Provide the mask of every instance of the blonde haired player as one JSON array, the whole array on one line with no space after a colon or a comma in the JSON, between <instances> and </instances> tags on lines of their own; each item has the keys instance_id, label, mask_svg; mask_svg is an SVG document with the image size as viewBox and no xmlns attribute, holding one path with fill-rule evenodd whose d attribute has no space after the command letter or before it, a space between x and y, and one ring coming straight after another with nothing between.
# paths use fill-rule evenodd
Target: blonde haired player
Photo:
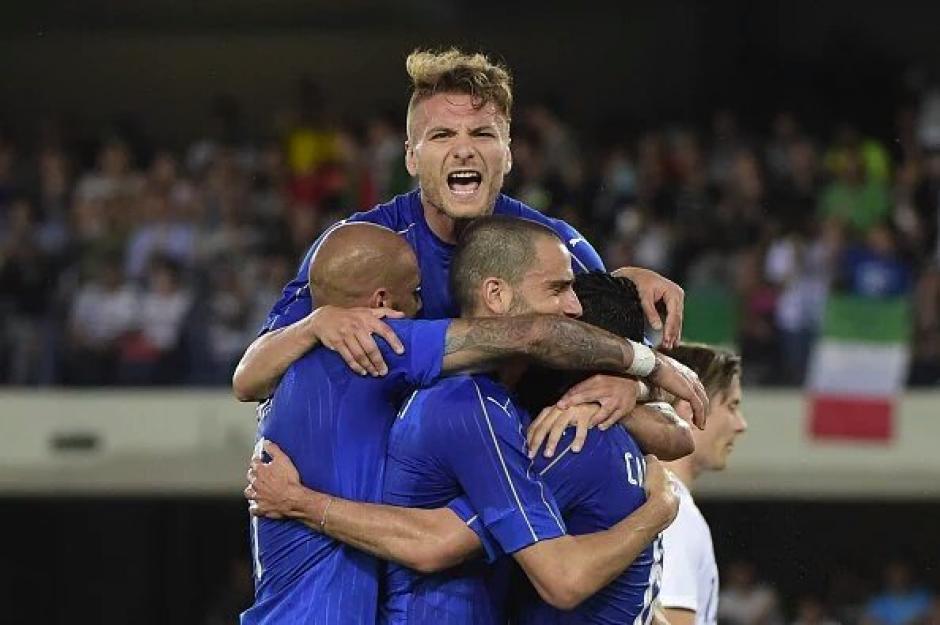
<instances>
[{"instance_id":1,"label":"blonde haired player","mask_svg":"<svg viewBox=\"0 0 940 625\"><path fill-rule=\"evenodd\" d=\"M407 139L404 154L408 172L419 181L418 188L346 220L380 224L404 236L418 257L421 275L420 294L423 305L420 316L426 319L457 317L458 309L449 288L449 269L457 237L469 220L490 214L525 218L548 226L558 237L572 256L572 267L576 273L606 269L600 257L588 241L566 222L547 216L501 193L504 177L511 171L510 130L513 85L507 68L482 55L451 49L439 52L417 50L408 56L405 64L413 86L407 114ZM372 335L381 334L399 351L403 348L380 317L395 314L387 309L317 310L307 286L307 269L319 242L315 242L269 315L260 335L248 348L232 378L236 396L243 401L267 399L288 366L314 346L318 335L325 346L338 352L355 372L381 376L388 370ZM661 300L667 308L663 342L667 347L678 341L681 329L684 294L679 286L647 269L631 267L615 271L636 284L645 314L654 327L662 327L655 305ZM635 406L636 382L613 376L596 376L576 387L579 403L599 402L602 406L596 417L599 422L623 417Z\"/></svg>"},{"instance_id":2,"label":"blonde haired player","mask_svg":"<svg viewBox=\"0 0 940 625\"><path fill-rule=\"evenodd\" d=\"M709 397L708 419L704 430L692 429L696 447L692 454L666 465L676 476L680 503L678 515L672 525L663 532L664 561L659 601L669 625L715 625L717 621L719 578L710 529L692 496L691 489L697 477L706 471L719 471L725 468L736 438L747 430L747 423L741 410L741 360L726 350L700 345L681 345L666 353L697 373ZM682 416L689 418L689 406L680 401L675 409Z\"/></svg>"}]
</instances>

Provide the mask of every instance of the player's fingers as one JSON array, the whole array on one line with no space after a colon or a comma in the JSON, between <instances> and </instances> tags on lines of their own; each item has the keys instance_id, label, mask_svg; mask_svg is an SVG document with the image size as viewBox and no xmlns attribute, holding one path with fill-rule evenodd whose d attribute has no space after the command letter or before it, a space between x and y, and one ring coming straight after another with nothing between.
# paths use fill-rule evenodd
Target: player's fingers
<instances>
[{"instance_id":1,"label":"player's fingers","mask_svg":"<svg viewBox=\"0 0 940 625\"><path fill-rule=\"evenodd\" d=\"M620 414L616 411L614 411L609 414L602 420L598 423L598 427L601 431L605 431L620 421L620 420L624 415ZM594 421L596 424L598 417L601 415L596 415Z\"/></svg>"},{"instance_id":2,"label":"player's fingers","mask_svg":"<svg viewBox=\"0 0 940 625\"><path fill-rule=\"evenodd\" d=\"M553 405L542 410L536 419L530 426L527 432L527 442L529 459L534 458L538 450L542 445L549 432L551 425L559 412Z\"/></svg>"},{"instance_id":3,"label":"player's fingers","mask_svg":"<svg viewBox=\"0 0 940 625\"><path fill-rule=\"evenodd\" d=\"M404 346L395 332L385 323L377 319L370 321L369 328L371 332L380 336L386 341L396 354L400 355L405 352Z\"/></svg>"},{"instance_id":4,"label":"player's fingers","mask_svg":"<svg viewBox=\"0 0 940 625\"><path fill-rule=\"evenodd\" d=\"M709 401L708 397L703 385L698 381L696 380L693 386L696 395L702 403L703 410L699 420L693 420L693 424L700 429L704 430L706 424Z\"/></svg>"},{"instance_id":5,"label":"player's fingers","mask_svg":"<svg viewBox=\"0 0 940 625\"><path fill-rule=\"evenodd\" d=\"M566 415L562 415L562 418L557 419L553 424L548 434L545 444L543 455L546 457L552 457L554 454L559 442L570 423Z\"/></svg>"},{"instance_id":6,"label":"player's fingers","mask_svg":"<svg viewBox=\"0 0 940 625\"><path fill-rule=\"evenodd\" d=\"M640 293L641 301L641 305L648 322L653 329L658 331L662 329L662 322L656 307L655 294L651 291L645 290Z\"/></svg>"},{"instance_id":7,"label":"player's fingers","mask_svg":"<svg viewBox=\"0 0 940 625\"><path fill-rule=\"evenodd\" d=\"M371 334L367 333L360 333L350 338L350 343L355 342L361 355L358 362L362 366L373 376L377 376L384 375L387 371L384 361L377 345Z\"/></svg>"},{"instance_id":8,"label":"player's fingers","mask_svg":"<svg viewBox=\"0 0 940 625\"><path fill-rule=\"evenodd\" d=\"M367 353L368 345L363 339L362 329L352 332L345 337L344 341L344 345L358 365L370 375L374 376L378 375L378 371L374 366ZM368 340L372 340L370 335Z\"/></svg>"},{"instance_id":9,"label":"player's fingers","mask_svg":"<svg viewBox=\"0 0 940 625\"><path fill-rule=\"evenodd\" d=\"M589 418L577 419L575 426L576 426L575 435L570 448L573 452L577 453L581 451L591 425L591 421Z\"/></svg>"},{"instance_id":10,"label":"player's fingers","mask_svg":"<svg viewBox=\"0 0 940 625\"><path fill-rule=\"evenodd\" d=\"M615 421L616 409L616 402L600 400L600 409L595 414L595 421L599 420L601 425L599 426L602 431L607 429L610 425L603 425L612 419Z\"/></svg>"},{"instance_id":11,"label":"player's fingers","mask_svg":"<svg viewBox=\"0 0 940 625\"><path fill-rule=\"evenodd\" d=\"M347 342L338 342L334 349L342 358L350 369L360 376L364 376L368 374L367 370L362 366L354 355L347 346Z\"/></svg>"},{"instance_id":12,"label":"player's fingers","mask_svg":"<svg viewBox=\"0 0 940 625\"><path fill-rule=\"evenodd\" d=\"M264 439L262 446L263 450L268 453L272 460L277 456L283 455L282 449L273 441L268 439Z\"/></svg>"},{"instance_id":13,"label":"player's fingers","mask_svg":"<svg viewBox=\"0 0 940 625\"><path fill-rule=\"evenodd\" d=\"M379 319L384 318L403 318L406 316L403 312L392 309L387 307L378 308L370 309L369 310L374 317Z\"/></svg>"},{"instance_id":14,"label":"player's fingers","mask_svg":"<svg viewBox=\"0 0 940 625\"><path fill-rule=\"evenodd\" d=\"M672 348L680 342L684 315L684 293L681 289L677 287L674 292L668 292L664 298L667 312L664 332L663 337L663 346L667 348Z\"/></svg>"},{"instance_id":15,"label":"player's fingers","mask_svg":"<svg viewBox=\"0 0 940 625\"><path fill-rule=\"evenodd\" d=\"M597 399L591 399L586 401L582 398L587 394L595 397L598 389L596 377L591 377L571 387L559 400L556 404L560 409L567 409L573 406L590 401L594 401Z\"/></svg>"}]
</instances>

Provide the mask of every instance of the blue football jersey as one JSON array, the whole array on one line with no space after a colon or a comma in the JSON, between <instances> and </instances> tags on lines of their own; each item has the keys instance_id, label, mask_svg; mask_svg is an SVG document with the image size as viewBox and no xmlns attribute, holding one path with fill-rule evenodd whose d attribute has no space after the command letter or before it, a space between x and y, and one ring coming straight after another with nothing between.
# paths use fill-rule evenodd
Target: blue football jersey
<instances>
[{"instance_id":1,"label":"blue football jersey","mask_svg":"<svg viewBox=\"0 0 940 625\"><path fill-rule=\"evenodd\" d=\"M407 400L389 436L384 498L387 504L431 509L444 506L460 495L478 515L466 521L476 532L484 528L502 553L509 554L543 540L564 535L565 527L550 494L532 472L532 463L527 456L521 420L505 388L485 375L464 375L442 379L429 388L418 390ZM436 575L421 575L401 566L389 565L385 617L389 623L452 625L464 624L483 625L506 623L506 595L512 561L504 557L491 566L480 558Z\"/></svg>"},{"instance_id":2,"label":"blue football jersey","mask_svg":"<svg viewBox=\"0 0 940 625\"><path fill-rule=\"evenodd\" d=\"M398 355L383 341L378 342L390 371L383 377L360 376L352 372L338 354L324 348L314 349L289 367L271 399L260 407L259 436L274 441L291 457L305 486L356 501L381 502L388 434L402 400L414 388L430 384L440 374L446 333L450 321L388 320L405 347L404 355ZM297 521L253 518L251 536L256 587L255 604L242 615L242 623L360 624L377 622L380 561L308 528Z\"/></svg>"},{"instance_id":3,"label":"blue football jersey","mask_svg":"<svg viewBox=\"0 0 940 625\"><path fill-rule=\"evenodd\" d=\"M640 507L647 500L644 488L645 458L637 443L624 428L617 426L605 432L592 432L588 437L580 454L569 451L575 433L568 431L562 439L553 458L545 458L541 453L537 456L534 470L551 490L570 534L575 535L592 533L608 529ZM513 594L519 601L516 622L527 625L575 624L644 625L650 622L653 602L658 595L662 569L662 539L657 537L619 577L573 610L565 612L556 609L543 602L524 576L516 577L519 586Z\"/></svg>"},{"instance_id":4,"label":"blue football jersey","mask_svg":"<svg viewBox=\"0 0 940 625\"><path fill-rule=\"evenodd\" d=\"M368 211L357 213L348 218L345 222L366 222L382 225L404 236L416 253L421 273L421 292L423 304L420 316L427 319L452 318L458 316L457 306L449 291L449 269L455 246L441 240L432 232L425 219L419 190L414 190ZM556 232L572 255L573 268L576 273L604 269L604 264L595 249L573 228L564 221L549 217L507 196L499 194L494 207L494 214L525 218L544 224ZM281 297L269 314L262 332L280 328L300 320L311 312L312 305L308 284L309 264L322 236L310 248L299 266L297 276L285 286Z\"/></svg>"}]
</instances>

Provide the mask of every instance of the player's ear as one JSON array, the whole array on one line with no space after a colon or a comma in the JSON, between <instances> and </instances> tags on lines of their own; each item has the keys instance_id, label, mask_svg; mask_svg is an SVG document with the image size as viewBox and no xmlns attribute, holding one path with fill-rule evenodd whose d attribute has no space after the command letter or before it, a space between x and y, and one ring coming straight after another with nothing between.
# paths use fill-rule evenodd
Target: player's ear
<instances>
[{"instance_id":1,"label":"player's ear","mask_svg":"<svg viewBox=\"0 0 940 625\"><path fill-rule=\"evenodd\" d=\"M509 174L512 168L513 160L512 153L508 142L505 148L506 152L506 158L504 166L504 175Z\"/></svg>"},{"instance_id":2,"label":"player's ear","mask_svg":"<svg viewBox=\"0 0 940 625\"><path fill-rule=\"evenodd\" d=\"M511 306L513 294L512 289L509 284L498 278L492 277L484 280L481 286L481 295L483 308L492 314L501 315L506 314L509 310Z\"/></svg>"},{"instance_id":3,"label":"player's ear","mask_svg":"<svg viewBox=\"0 0 940 625\"><path fill-rule=\"evenodd\" d=\"M413 145L411 144L410 140L405 140L405 158L406 168L410 176L417 176L418 170L416 158Z\"/></svg>"},{"instance_id":4,"label":"player's ear","mask_svg":"<svg viewBox=\"0 0 940 625\"><path fill-rule=\"evenodd\" d=\"M379 288L374 291L370 298L369 303L369 308L377 308L390 307L389 291L385 288Z\"/></svg>"}]
</instances>

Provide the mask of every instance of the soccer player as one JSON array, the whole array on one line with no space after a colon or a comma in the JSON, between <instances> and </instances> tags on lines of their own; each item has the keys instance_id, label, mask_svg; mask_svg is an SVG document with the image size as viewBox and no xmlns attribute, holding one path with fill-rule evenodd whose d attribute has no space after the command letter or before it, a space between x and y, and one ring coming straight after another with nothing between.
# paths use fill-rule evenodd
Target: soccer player
<instances>
[{"instance_id":1,"label":"soccer player","mask_svg":"<svg viewBox=\"0 0 940 625\"><path fill-rule=\"evenodd\" d=\"M631 514L645 502L644 477L647 469L643 454L635 439L623 427L614 427L604 435L588 436L581 453L571 453L574 440L572 433L567 432L559 442L559 453L556 457L536 456L533 468L553 494L569 533L579 535L607 529ZM517 579L514 599L515 623L532 625L607 623L647 623L657 597L662 569L662 543L658 536L644 549L621 575L571 611L563 612L543 601L526 581ZM635 287L629 280L599 272L577 276L574 288L583 307L581 320L626 338L642 340L644 327L643 313ZM530 367L517 388L518 402L532 413L552 403L584 375L574 372ZM662 419L691 430L667 405L660 406Z\"/></svg>"},{"instance_id":2,"label":"soccer player","mask_svg":"<svg viewBox=\"0 0 940 625\"><path fill-rule=\"evenodd\" d=\"M458 233L470 219L491 214L522 217L537 221L552 229L570 252L575 272L605 269L595 249L573 228L500 193L505 175L511 170L510 125L512 98L509 72L480 54L470 55L453 50L441 53L415 51L407 58L406 67L413 84L407 115L406 165L410 174L418 180L419 188L365 212L353 214L348 221L364 221L381 224L405 236L417 255L421 273L422 317L432 319L456 316L457 310L447 281ZM232 379L236 396L244 401L268 398L286 367L313 346L312 325L319 324L324 345L340 352L354 370L362 374L381 375L385 368L371 333L387 335L387 326L379 319L386 311L334 312L327 318L312 309L311 295L306 286L309 261L318 244L313 243L295 279L288 284L264 326L264 333L249 346ZM683 292L676 284L646 269L622 268L616 271L636 282L647 317L655 329L662 326L655 303L663 300L668 312L664 330L664 346L677 342L682 322ZM635 404L636 382L608 376L595 378L592 385L582 387L581 400L601 402L600 421L615 413L621 416Z\"/></svg>"},{"instance_id":3,"label":"soccer player","mask_svg":"<svg viewBox=\"0 0 940 625\"><path fill-rule=\"evenodd\" d=\"M440 372L485 367L512 355L525 355L547 365L628 372L633 353L630 344L563 316L531 315L512 318L423 321L391 320L395 336L408 347L403 356L395 354L383 343L390 369L384 377L357 376L338 355L326 350L315 350L290 366L271 401L261 406L260 434L282 442L298 461L306 483L341 496L372 502L380 499L388 429L403 394L434 379ZM244 613L242 623L288 622L373 623L377 604L378 564L374 558L293 523L254 519L252 533L256 587L256 604ZM387 307L411 316L421 307L416 290L419 280L416 256L403 238L383 227L370 224L348 224L329 233L310 267L310 288L319 301L329 305ZM666 364L652 378L681 392L688 382ZM690 387L689 399L697 400Z\"/></svg>"},{"instance_id":4,"label":"soccer player","mask_svg":"<svg viewBox=\"0 0 940 625\"><path fill-rule=\"evenodd\" d=\"M737 437L746 431L747 423L741 410L741 363L738 357L722 349L701 345L680 345L670 351L670 355L696 372L707 389L709 400L709 415L704 431L693 431L695 449L692 454L667 465L677 477L680 505L677 520L662 534L665 553L660 601L670 625L715 625L717 618L719 581L711 534L707 522L696 505L690 491L697 477L705 471L719 471L725 468ZM680 401L675 407L681 415L687 410Z\"/></svg>"},{"instance_id":5,"label":"soccer player","mask_svg":"<svg viewBox=\"0 0 940 625\"><path fill-rule=\"evenodd\" d=\"M371 506L313 492L305 486L278 447L266 445L274 459L269 465L253 460L245 496L255 500L253 513L301 519L310 527L382 557L430 572L417 554L442 550L448 555L429 561L455 563L467 558L480 543L473 533L443 507L465 493L473 511L459 515L494 535L501 552L514 554L545 599L559 607L572 607L620 575L670 520L672 495L657 461L650 456L650 499L628 517L607 530L575 537L564 534L564 526L547 490L531 474L521 429L523 424L504 387L487 376L460 376L441 380L431 388L411 394L392 430L385 484L385 501L428 510ZM494 217L476 221L467 228L454 261L452 280L466 312L491 317L535 312L561 314L578 301L571 290L573 276L567 251L550 230L532 222ZM459 622L497 622L504 614L504 584L490 585L492 571L473 561L464 569L423 577L402 567L390 571L388 607L395 622L422 622L445 614ZM402 514L425 520L426 531L415 533L402 520ZM516 377L522 372L517 363L506 363L502 373Z\"/></svg>"}]
</instances>

